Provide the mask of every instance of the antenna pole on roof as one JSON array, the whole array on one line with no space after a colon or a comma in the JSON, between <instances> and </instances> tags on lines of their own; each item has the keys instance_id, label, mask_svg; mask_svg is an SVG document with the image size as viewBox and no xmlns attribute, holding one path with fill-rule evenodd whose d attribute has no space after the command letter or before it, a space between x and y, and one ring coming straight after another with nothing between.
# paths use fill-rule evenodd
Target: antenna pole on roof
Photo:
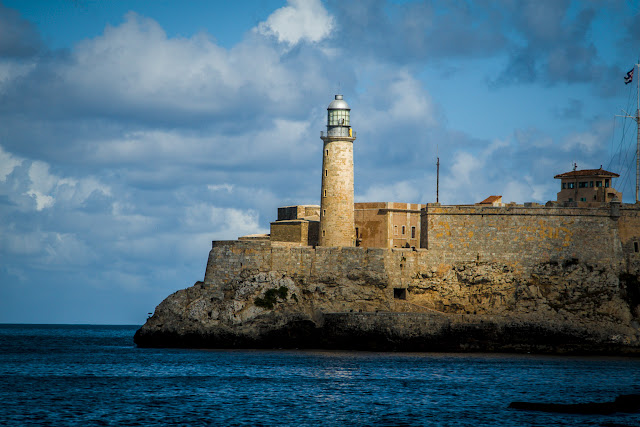
<instances>
[{"instance_id":1,"label":"antenna pole on roof","mask_svg":"<svg viewBox=\"0 0 640 427\"><path fill-rule=\"evenodd\" d=\"M437 180L436 199L436 203L439 203L439 165L440 167L439 161L439 157L437 157Z\"/></svg>"}]
</instances>

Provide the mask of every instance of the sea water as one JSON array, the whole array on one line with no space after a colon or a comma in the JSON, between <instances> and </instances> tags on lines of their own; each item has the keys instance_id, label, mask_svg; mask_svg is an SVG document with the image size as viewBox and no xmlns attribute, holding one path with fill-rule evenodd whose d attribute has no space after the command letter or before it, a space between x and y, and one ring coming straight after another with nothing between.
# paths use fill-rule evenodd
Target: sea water
<instances>
[{"instance_id":1,"label":"sea water","mask_svg":"<svg viewBox=\"0 0 640 427\"><path fill-rule=\"evenodd\" d=\"M0 325L0 425L263 425L330 425L537 426L559 425L640 426L640 414L578 415L520 411L507 408L511 401L575 403L594 401L611 401L619 394L640 393L640 359L491 354L397 353L347 352L336 351L139 349L134 346L132 338L137 326Z\"/></svg>"}]
</instances>

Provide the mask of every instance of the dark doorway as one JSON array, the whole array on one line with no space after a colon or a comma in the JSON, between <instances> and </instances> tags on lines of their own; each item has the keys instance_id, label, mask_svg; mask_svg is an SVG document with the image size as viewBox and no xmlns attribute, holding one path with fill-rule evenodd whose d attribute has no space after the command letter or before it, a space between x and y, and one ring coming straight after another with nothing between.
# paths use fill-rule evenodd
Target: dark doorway
<instances>
[{"instance_id":1,"label":"dark doorway","mask_svg":"<svg viewBox=\"0 0 640 427\"><path fill-rule=\"evenodd\" d=\"M405 288L394 288L394 299L397 299L406 300L407 293L407 289Z\"/></svg>"}]
</instances>

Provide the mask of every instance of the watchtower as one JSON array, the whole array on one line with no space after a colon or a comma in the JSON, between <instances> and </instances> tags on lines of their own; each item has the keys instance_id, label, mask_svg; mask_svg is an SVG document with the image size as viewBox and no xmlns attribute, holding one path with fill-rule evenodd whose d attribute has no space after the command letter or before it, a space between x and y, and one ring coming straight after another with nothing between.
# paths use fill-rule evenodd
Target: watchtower
<instances>
[{"instance_id":1,"label":"watchtower","mask_svg":"<svg viewBox=\"0 0 640 427\"><path fill-rule=\"evenodd\" d=\"M321 138L323 142L323 154L320 219L319 246L355 246L354 207L354 180L353 157L353 143L356 137L350 126L350 108L341 95L335 95L335 99L328 105L327 133L321 132Z\"/></svg>"}]
</instances>

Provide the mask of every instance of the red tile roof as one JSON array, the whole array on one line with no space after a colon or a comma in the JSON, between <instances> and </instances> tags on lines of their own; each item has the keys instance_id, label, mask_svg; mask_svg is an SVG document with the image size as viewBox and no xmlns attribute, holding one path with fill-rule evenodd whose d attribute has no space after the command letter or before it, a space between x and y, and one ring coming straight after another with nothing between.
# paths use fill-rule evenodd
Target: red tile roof
<instances>
[{"instance_id":1,"label":"red tile roof","mask_svg":"<svg viewBox=\"0 0 640 427\"><path fill-rule=\"evenodd\" d=\"M499 196L494 195L490 196L484 200L478 203L481 204L491 204L500 200L502 196L501 195Z\"/></svg>"},{"instance_id":2,"label":"red tile roof","mask_svg":"<svg viewBox=\"0 0 640 427\"><path fill-rule=\"evenodd\" d=\"M569 178L588 177L612 177L616 178L619 177L619 174L607 171L601 168L599 169L589 169L572 171L560 174L554 176L555 179Z\"/></svg>"}]
</instances>

